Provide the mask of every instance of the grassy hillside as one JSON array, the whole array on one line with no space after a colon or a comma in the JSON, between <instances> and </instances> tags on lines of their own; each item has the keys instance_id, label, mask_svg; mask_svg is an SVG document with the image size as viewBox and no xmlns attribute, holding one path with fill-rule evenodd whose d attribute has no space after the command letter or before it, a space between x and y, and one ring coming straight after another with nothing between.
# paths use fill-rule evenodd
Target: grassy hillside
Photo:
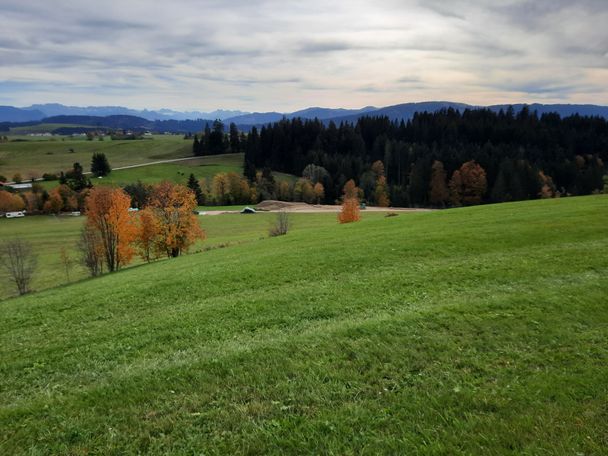
<instances>
[{"instance_id":1,"label":"grassy hillside","mask_svg":"<svg viewBox=\"0 0 608 456\"><path fill-rule=\"evenodd\" d=\"M597 196L477 207L428 213L404 214L391 218L367 218L353 225L329 225L146 266L0 303L0 449L2 454L163 454L266 453L362 454L602 454L608 444L608 316L607 197Z\"/></svg>"},{"instance_id":2,"label":"grassy hillside","mask_svg":"<svg viewBox=\"0 0 608 456\"><path fill-rule=\"evenodd\" d=\"M91 157L94 152L101 152L105 153L112 167L117 167L174 158L187 157L192 155L192 142L180 136L164 135L158 135L150 139L113 141L107 138L103 141L89 141L82 139L60 138L54 138L47 140L29 140L21 142L14 142L0 143L0 173L10 178L14 173L19 172L26 178L33 173L39 176L45 173L54 173L71 168L74 162L80 162L87 171L90 167Z\"/></svg>"},{"instance_id":3,"label":"grassy hillside","mask_svg":"<svg viewBox=\"0 0 608 456\"><path fill-rule=\"evenodd\" d=\"M59 285L67 283L67 278L60 259L60 249L64 245L76 262L79 254L74 250L85 217L36 216L19 219L9 219L0 218L0 239L8 239L19 237L28 241L32 244L38 256L38 266L32 285L33 289L39 291ZM255 241L268 236L268 230L276 216L268 213L260 213L253 216L240 214L216 216L200 216L199 221L207 235L207 239L193 248L192 252L215 248L224 245L232 245ZM333 226L337 220L335 214L291 214L290 218L292 223L293 232L315 229L322 226ZM15 285L0 273L0 300L16 294ZM70 282L87 278L87 271L77 263L70 272ZM201 210L235 210L245 206L201 207ZM365 215L366 218L381 218L383 214L370 213ZM137 259L132 265L141 264Z\"/></svg>"},{"instance_id":4,"label":"grassy hillside","mask_svg":"<svg viewBox=\"0 0 608 456\"><path fill-rule=\"evenodd\" d=\"M88 125L69 124L49 123L40 123L40 124L28 126L11 127L9 134L12 137L22 135L26 135L30 133L50 133L57 129L62 128L75 128L90 127L95 128L94 126Z\"/></svg>"},{"instance_id":5,"label":"grassy hillside","mask_svg":"<svg viewBox=\"0 0 608 456\"><path fill-rule=\"evenodd\" d=\"M139 180L146 183L156 183L167 180L186 185L190 173L194 173L198 179L205 178L210 179L216 174L222 172L235 172L242 175L243 163L243 154L223 154L225 155L208 156L179 162L159 164L113 171L106 177L100 180L95 180L94 183L104 183L123 186L129 183L133 183Z\"/></svg>"}]
</instances>

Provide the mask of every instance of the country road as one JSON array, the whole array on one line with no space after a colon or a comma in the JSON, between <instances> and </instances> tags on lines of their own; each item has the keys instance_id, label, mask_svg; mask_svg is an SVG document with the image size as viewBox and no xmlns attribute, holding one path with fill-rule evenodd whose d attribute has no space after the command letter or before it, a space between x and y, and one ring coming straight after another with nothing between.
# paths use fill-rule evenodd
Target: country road
<instances>
[{"instance_id":1,"label":"country road","mask_svg":"<svg viewBox=\"0 0 608 456\"><path fill-rule=\"evenodd\" d=\"M160 164L177 162L191 160L201 159L204 157L198 156L194 156L190 157L186 157L174 159L170 159L151 162L131 165L124 166L112 168L112 171L142 167ZM22 180L21 183L31 183L33 180ZM44 178L38 178L34 180L35 182L44 181ZM84 175L88 175L93 174L89 171L83 173ZM7 185L11 185L15 184L15 182L6 182Z\"/></svg>"}]
</instances>

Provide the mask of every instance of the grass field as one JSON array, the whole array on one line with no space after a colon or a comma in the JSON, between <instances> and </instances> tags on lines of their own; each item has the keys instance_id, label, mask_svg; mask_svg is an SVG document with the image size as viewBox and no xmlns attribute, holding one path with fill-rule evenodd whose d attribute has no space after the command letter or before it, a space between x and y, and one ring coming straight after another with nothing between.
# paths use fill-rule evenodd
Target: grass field
<instances>
[{"instance_id":1,"label":"grass field","mask_svg":"<svg viewBox=\"0 0 608 456\"><path fill-rule=\"evenodd\" d=\"M21 238L31 242L38 256L38 266L32 287L38 291L69 282L60 259L60 252L62 245L70 251L75 263L78 259L78 253L74 250L77 242L84 217L33 216L20 219L9 219L0 218L0 239ZM277 215L268 213L261 213L253 215L230 214L219 216L200 216L199 221L207 235L207 239L191 248L192 252L255 241L268 236L269 228ZM290 214L293 232L315 229L320 226L328 226L336 223L336 214ZM0 273L0 300L15 295L16 291L14 284ZM70 283L87 277L87 271L77 263L70 272ZM199 210L238 210L245 206L209 206ZM384 214L366 214L372 218L382 217ZM142 264L137 259L132 265Z\"/></svg>"},{"instance_id":2,"label":"grass field","mask_svg":"<svg viewBox=\"0 0 608 456\"><path fill-rule=\"evenodd\" d=\"M175 158L187 157L192 155L192 142L177 135L156 135L152 139L136 140L121 140L113 141L107 138L103 141L88 141L83 139L59 138L54 138L47 140L29 140L21 142L14 142L0 143L0 174L10 178L17 172L21 173L24 178L28 178L33 174L40 176L44 173L56 173L70 169L75 161L81 163L86 171L90 169L91 158L94 152L101 152L105 153L112 167L117 167Z\"/></svg>"},{"instance_id":3,"label":"grass field","mask_svg":"<svg viewBox=\"0 0 608 456\"><path fill-rule=\"evenodd\" d=\"M126 184L135 182L139 180L146 183L156 183L166 180L172 181L177 183L186 184L191 172L199 179L204 178L210 179L216 174L222 172L235 172L241 175L243 167L243 154L225 154L223 155L201 157L196 159L183 161L179 162L159 164L113 171L103 179L95 179L92 183L97 184L102 183L107 184L124 186Z\"/></svg>"},{"instance_id":4,"label":"grass field","mask_svg":"<svg viewBox=\"0 0 608 456\"><path fill-rule=\"evenodd\" d=\"M11 127L8 136L12 139L15 137L17 137L31 133L50 133L59 128L82 128L91 127L96 128L92 126L73 124L44 123L43 123L35 125L15 127Z\"/></svg>"},{"instance_id":5,"label":"grass field","mask_svg":"<svg viewBox=\"0 0 608 456\"><path fill-rule=\"evenodd\" d=\"M313 226L289 234L140 267L0 303L0 454L384 454L605 454L608 446L608 265L607 196L593 196L486 206L434 212L403 214L393 218L367 217L360 223L345 225L315 220ZM210 217L225 234L228 216Z\"/></svg>"}]
</instances>

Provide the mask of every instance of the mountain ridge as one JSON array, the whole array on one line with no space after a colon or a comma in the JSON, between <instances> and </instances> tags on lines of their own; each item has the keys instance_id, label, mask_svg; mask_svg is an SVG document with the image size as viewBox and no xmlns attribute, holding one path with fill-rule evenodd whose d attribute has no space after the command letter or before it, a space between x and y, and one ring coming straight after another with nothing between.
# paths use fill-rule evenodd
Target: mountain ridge
<instances>
[{"instance_id":1,"label":"mountain ridge","mask_svg":"<svg viewBox=\"0 0 608 456\"><path fill-rule=\"evenodd\" d=\"M450 108L462 111L468 109L489 109L495 112L506 110L511 106L516 114L526 105L531 112L536 112L540 115L554 112L563 117L575 114L583 116L598 116L608 119L608 106L585 104L547 104L533 103L499 104L484 106L446 101L428 101L404 103L377 108L369 106L358 109L311 107L289 113L281 113L276 111L247 113L240 111L225 111L219 110L206 114L220 113L224 115L231 113L240 113L235 116L220 118L226 125L234 122L240 129L249 129L254 126L258 127L287 118L317 119L325 123L356 122L361 116L385 116L393 121L410 120L416 112L435 112L442 109ZM48 123L72 123L119 128L138 128L162 131L194 132L202 130L206 123L210 124L219 117L210 116L183 118L188 113L181 113L181 116L169 117L174 111L163 109L164 117L151 119L151 113L156 111L138 111L120 107L93 107L81 109L96 109L99 115L73 114L46 115L39 109L29 109L44 106L50 106L56 110L64 106L57 104L33 105L28 108L18 108L11 106L0 106L0 122L7 123L43 122ZM113 109L120 112L116 114L105 114ZM201 112L193 111L189 114L205 114ZM116 122L121 118L126 122L122 124ZM136 115L132 113L148 113L148 115Z\"/></svg>"}]
</instances>

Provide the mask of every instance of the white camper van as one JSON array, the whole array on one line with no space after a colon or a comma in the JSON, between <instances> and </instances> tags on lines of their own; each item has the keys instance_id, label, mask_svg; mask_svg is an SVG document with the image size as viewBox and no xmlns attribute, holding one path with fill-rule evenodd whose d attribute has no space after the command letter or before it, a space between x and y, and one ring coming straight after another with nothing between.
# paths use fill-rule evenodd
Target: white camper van
<instances>
[{"instance_id":1,"label":"white camper van","mask_svg":"<svg viewBox=\"0 0 608 456\"><path fill-rule=\"evenodd\" d=\"M5 216L7 217L5 218L17 218L24 217L25 215L24 211L17 211L15 212L7 212Z\"/></svg>"}]
</instances>

